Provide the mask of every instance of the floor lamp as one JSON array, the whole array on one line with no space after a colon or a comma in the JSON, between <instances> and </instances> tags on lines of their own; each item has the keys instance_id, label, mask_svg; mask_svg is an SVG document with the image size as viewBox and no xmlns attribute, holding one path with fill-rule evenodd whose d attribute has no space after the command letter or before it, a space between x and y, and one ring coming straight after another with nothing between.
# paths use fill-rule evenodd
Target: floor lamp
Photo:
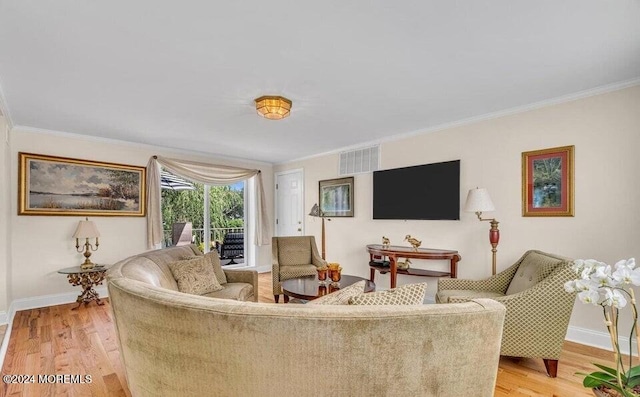
<instances>
[{"instance_id":1,"label":"floor lamp","mask_svg":"<svg viewBox=\"0 0 640 397\"><path fill-rule=\"evenodd\" d=\"M497 248L500 236L498 226L499 222L495 218L491 219L482 219L482 212L488 212L495 211L495 207L486 189L484 188L476 188L469 190L464 209L465 212L475 212L475 213L480 221L489 221L491 226L489 233L489 240L492 247L492 274L496 275L496 262Z\"/></svg>"},{"instance_id":2,"label":"floor lamp","mask_svg":"<svg viewBox=\"0 0 640 397\"><path fill-rule=\"evenodd\" d=\"M322 219L321 236L321 256L323 260L326 260L325 241L325 218L324 214L320 209L318 205L319 204L314 204L309 214L310 216L315 217L319 217Z\"/></svg>"}]
</instances>

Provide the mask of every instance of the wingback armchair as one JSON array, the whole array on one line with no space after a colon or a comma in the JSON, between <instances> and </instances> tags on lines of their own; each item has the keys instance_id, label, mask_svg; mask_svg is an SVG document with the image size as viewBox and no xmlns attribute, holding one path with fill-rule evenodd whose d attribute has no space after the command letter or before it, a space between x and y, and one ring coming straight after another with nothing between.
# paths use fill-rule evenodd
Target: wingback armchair
<instances>
[{"instance_id":1,"label":"wingback armchair","mask_svg":"<svg viewBox=\"0 0 640 397\"><path fill-rule=\"evenodd\" d=\"M507 308L501 345L501 355L519 357L542 358L549 377L556 377L558 362L575 300L575 294L567 293L562 286L566 282L576 277L571 268L573 260L540 251L530 250L525 253L514 265L486 280L439 279L436 303L456 303L478 298L491 298L503 304Z\"/></svg>"},{"instance_id":2,"label":"wingback armchair","mask_svg":"<svg viewBox=\"0 0 640 397\"><path fill-rule=\"evenodd\" d=\"M306 276L315 275L318 267L326 266L326 262L321 258L318 252L314 236L294 236L290 237L272 237L272 268L273 290L275 302L278 303L280 293L282 295L281 282L289 279ZM284 301L288 303L288 298L285 294Z\"/></svg>"}]
</instances>

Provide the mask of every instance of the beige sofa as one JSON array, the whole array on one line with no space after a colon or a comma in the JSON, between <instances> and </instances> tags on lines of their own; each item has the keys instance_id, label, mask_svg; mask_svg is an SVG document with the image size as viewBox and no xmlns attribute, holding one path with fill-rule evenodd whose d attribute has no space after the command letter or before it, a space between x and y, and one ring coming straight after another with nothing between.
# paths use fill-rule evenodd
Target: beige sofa
<instances>
[{"instance_id":1,"label":"beige sofa","mask_svg":"<svg viewBox=\"0 0 640 397\"><path fill-rule=\"evenodd\" d=\"M158 282L157 268L137 257L119 262L108 272L108 287L122 358L132 396L260 396L314 396L326 394L334 396L492 396L494 392L505 308L494 301L479 299L468 303L412 306L342 306L259 303L220 299L181 293Z\"/></svg>"},{"instance_id":2,"label":"beige sofa","mask_svg":"<svg viewBox=\"0 0 640 397\"><path fill-rule=\"evenodd\" d=\"M178 291L178 286L168 265L173 262L180 260L203 255L196 245L191 244L183 246L177 246L146 252L123 260L114 265L107 274L113 277L123 277L144 282L157 287ZM258 273L252 270L226 269L222 268L228 283L221 284L224 289L206 294L207 297L257 302L258 292ZM220 262L216 257L218 267Z\"/></svg>"}]
</instances>

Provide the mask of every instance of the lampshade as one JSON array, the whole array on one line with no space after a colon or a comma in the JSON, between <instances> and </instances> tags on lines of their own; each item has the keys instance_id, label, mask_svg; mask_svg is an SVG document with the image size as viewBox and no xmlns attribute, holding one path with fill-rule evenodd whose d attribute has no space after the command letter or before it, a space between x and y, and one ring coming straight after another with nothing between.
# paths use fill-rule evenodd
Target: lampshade
<instances>
[{"instance_id":1,"label":"lampshade","mask_svg":"<svg viewBox=\"0 0 640 397\"><path fill-rule=\"evenodd\" d=\"M101 237L94 223L86 219L87 220L80 221L73 236L75 238L96 238Z\"/></svg>"},{"instance_id":2,"label":"lampshade","mask_svg":"<svg viewBox=\"0 0 640 397\"><path fill-rule=\"evenodd\" d=\"M280 96L263 96L255 99L257 113L268 119L277 120L288 117L292 106L292 101Z\"/></svg>"},{"instance_id":3,"label":"lampshade","mask_svg":"<svg viewBox=\"0 0 640 397\"><path fill-rule=\"evenodd\" d=\"M495 211L495 207L489 195L488 191L484 188L477 188L469 190L464 209L464 211L469 212L486 212Z\"/></svg>"},{"instance_id":4,"label":"lampshade","mask_svg":"<svg viewBox=\"0 0 640 397\"><path fill-rule=\"evenodd\" d=\"M315 217L320 217L320 210L318 204L314 204L309 214L310 216Z\"/></svg>"}]
</instances>

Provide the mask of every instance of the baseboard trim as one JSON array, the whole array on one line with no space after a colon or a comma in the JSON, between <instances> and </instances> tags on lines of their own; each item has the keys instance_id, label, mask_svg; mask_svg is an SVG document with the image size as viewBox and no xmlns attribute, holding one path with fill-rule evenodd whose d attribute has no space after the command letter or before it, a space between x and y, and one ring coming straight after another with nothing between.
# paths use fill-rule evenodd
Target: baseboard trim
<instances>
[{"instance_id":1,"label":"baseboard trim","mask_svg":"<svg viewBox=\"0 0 640 397\"><path fill-rule=\"evenodd\" d=\"M75 292L38 296L34 297L17 299L12 301L7 312L0 312L0 324L7 324L7 329L4 338L0 347L0 368L2 368L6 354L11 333L13 320L17 311L27 310L52 306L76 302L78 295L76 290ZM106 286L102 286L94 288L101 298L108 297L108 291Z\"/></svg>"},{"instance_id":2,"label":"baseboard trim","mask_svg":"<svg viewBox=\"0 0 640 397\"><path fill-rule=\"evenodd\" d=\"M613 351L610 335L606 332L602 332L575 326L569 326L565 339L577 343L598 348L609 351ZM619 336L619 342L622 355L623 354L629 354L629 338L624 336ZM633 346L634 351L637 351L634 341Z\"/></svg>"}]
</instances>

